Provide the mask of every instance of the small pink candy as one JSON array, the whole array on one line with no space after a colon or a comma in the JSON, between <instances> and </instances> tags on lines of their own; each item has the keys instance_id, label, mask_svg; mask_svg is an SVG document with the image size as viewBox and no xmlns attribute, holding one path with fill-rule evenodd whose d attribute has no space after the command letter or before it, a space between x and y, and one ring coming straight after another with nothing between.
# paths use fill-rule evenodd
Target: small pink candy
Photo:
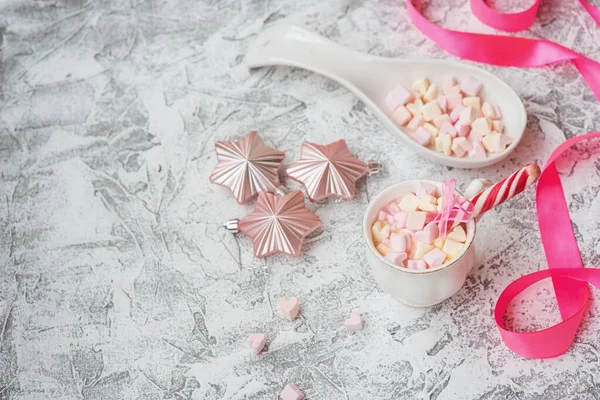
<instances>
[{"instance_id":1,"label":"small pink candy","mask_svg":"<svg viewBox=\"0 0 600 400\"><path fill-rule=\"evenodd\" d=\"M389 225L390 224L395 223L395 219L394 219L393 215L388 214L386 217L386 219Z\"/></svg>"},{"instance_id":2,"label":"small pink candy","mask_svg":"<svg viewBox=\"0 0 600 400\"><path fill-rule=\"evenodd\" d=\"M406 221L408 217L408 215L406 212L402 212L402 211L394 214L394 218L396 221L396 227L402 229L400 228L405 228L406 224Z\"/></svg>"},{"instance_id":3,"label":"small pink candy","mask_svg":"<svg viewBox=\"0 0 600 400\"><path fill-rule=\"evenodd\" d=\"M401 211L397 204L393 201L392 201L385 207L389 214L394 214Z\"/></svg>"},{"instance_id":4,"label":"small pink candy","mask_svg":"<svg viewBox=\"0 0 600 400\"><path fill-rule=\"evenodd\" d=\"M424 243L429 245L433 243L437 238L439 234L438 225L434 222L430 222L425 226L423 230L416 232L415 235L416 239Z\"/></svg>"},{"instance_id":5,"label":"small pink candy","mask_svg":"<svg viewBox=\"0 0 600 400\"><path fill-rule=\"evenodd\" d=\"M456 94L460 94L460 88L457 84L455 79L451 78L446 81L444 85L444 94L449 95Z\"/></svg>"},{"instance_id":6,"label":"small pink candy","mask_svg":"<svg viewBox=\"0 0 600 400\"><path fill-rule=\"evenodd\" d=\"M363 326L362 320L360 314L359 314L355 312L351 312L350 317L344 321L344 325L348 330L355 331L362 330Z\"/></svg>"},{"instance_id":7,"label":"small pink candy","mask_svg":"<svg viewBox=\"0 0 600 400\"><path fill-rule=\"evenodd\" d=\"M482 88L482 84L478 81L471 77L469 77L463 81L460 85L460 87L461 91L470 96L477 96Z\"/></svg>"},{"instance_id":8,"label":"small pink candy","mask_svg":"<svg viewBox=\"0 0 600 400\"><path fill-rule=\"evenodd\" d=\"M390 247L391 245L390 239L386 239L381 242L385 245L385 246Z\"/></svg>"},{"instance_id":9,"label":"small pink candy","mask_svg":"<svg viewBox=\"0 0 600 400\"><path fill-rule=\"evenodd\" d=\"M437 102L443 113L446 113L447 111L448 104L447 100L445 96L441 96L437 98Z\"/></svg>"},{"instance_id":10,"label":"small pink candy","mask_svg":"<svg viewBox=\"0 0 600 400\"><path fill-rule=\"evenodd\" d=\"M429 183L425 182L420 182L417 186L416 193L417 197L421 198L427 195L435 196L436 192L436 187L433 185Z\"/></svg>"},{"instance_id":11,"label":"small pink candy","mask_svg":"<svg viewBox=\"0 0 600 400\"><path fill-rule=\"evenodd\" d=\"M440 131L439 135L449 134L453 138L457 136L458 133L457 132L455 128L451 123L447 122L445 123L444 123L440 129Z\"/></svg>"},{"instance_id":12,"label":"small pink candy","mask_svg":"<svg viewBox=\"0 0 600 400\"><path fill-rule=\"evenodd\" d=\"M424 260L408 260L407 265L408 269L419 270L426 270L427 268L426 264Z\"/></svg>"},{"instance_id":13,"label":"small pink candy","mask_svg":"<svg viewBox=\"0 0 600 400\"><path fill-rule=\"evenodd\" d=\"M378 217L376 218L380 221L386 221L387 217L389 214L383 210L380 210L378 213Z\"/></svg>"},{"instance_id":14,"label":"small pink candy","mask_svg":"<svg viewBox=\"0 0 600 400\"><path fill-rule=\"evenodd\" d=\"M249 336L247 341L249 346L252 348L253 352L257 355L259 355L263 349L266 343L266 338L264 334L260 333L254 333Z\"/></svg>"},{"instance_id":15,"label":"small pink candy","mask_svg":"<svg viewBox=\"0 0 600 400\"><path fill-rule=\"evenodd\" d=\"M414 140L419 144L423 146L427 146L430 143L432 135L431 134L428 130L420 126L417 130L411 137Z\"/></svg>"},{"instance_id":16,"label":"small pink candy","mask_svg":"<svg viewBox=\"0 0 600 400\"><path fill-rule=\"evenodd\" d=\"M455 130L456 129L458 136L465 137L468 135L471 129L470 125L462 125L459 120L454 126Z\"/></svg>"},{"instance_id":17,"label":"small pink candy","mask_svg":"<svg viewBox=\"0 0 600 400\"><path fill-rule=\"evenodd\" d=\"M283 400L303 400L304 398L304 393L300 391L300 389L294 384L287 384L283 390L280 394L280 399Z\"/></svg>"},{"instance_id":18,"label":"small pink candy","mask_svg":"<svg viewBox=\"0 0 600 400\"><path fill-rule=\"evenodd\" d=\"M481 159L486 158L486 151L478 140L476 141L472 141L473 145L472 149L468 152L468 157L471 159Z\"/></svg>"},{"instance_id":19,"label":"small pink candy","mask_svg":"<svg viewBox=\"0 0 600 400\"><path fill-rule=\"evenodd\" d=\"M439 248L435 247L435 248L427 253L423 256L423 261L431 268L435 268L441 266L444 262L446 258L446 254L441 250Z\"/></svg>"},{"instance_id":20,"label":"small pink candy","mask_svg":"<svg viewBox=\"0 0 600 400\"><path fill-rule=\"evenodd\" d=\"M393 252L398 253L402 253L406 252L409 248L410 242L410 237L405 233L393 233L390 237L390 246Z\"/></svg>"},{"instance_id":21,"label":"small pink candy","mask_svg":"<svg viewBox=\"0 0 600 400\"><path fill-rule=\"evenodd\" d=\"M407 129L413 132L417 131L418 128L424 124L424 120L423 117L419 116L414 116L410 121L407 126Z\"/></svg>"},{"instance_id":22,"label":"small pink candy","mask_svg":"<svg viewBox=\"0 0 600 400\"><path fill-rule=\"evenodd\" d=\"M446 123L450 123L452 121L451 120L448 114L443 114L439 116L435 118L434 118L433 122L435 126L439 129Z\"/></svg>"},{"instance_id":23,"label":"small pink candy","mask_svg":"<svg viewBox=\"0 0 600 400\"><path fill-rule=\"evenodd\" d=\"M399 266L404 266L403 261L407 258L407 254L405 252L399 253L395 252L391 252L386 255L385 258L386 259L395 264Z\"/></svg>"},{"instance_id":24,"label":"small pink candy","mask_svg":"<svg viewBox=\"0 0 600 400\"><path fill-rule=\"evenodd\" d=\"M408 91L399 84L393 91L389 93L385 100L385 104L390 111L394 111L398 106L404 105L412 99L413 97L412 93Z\"/></svg>"},{"instance_id":25,"label":"small pink candy","mask_svg":"<svg viewBox=\"0 0 600 400\"><path fill-rule=\"evenodd\" d=\"M459 104L451 111L450 116L452 123L456 123L459 120L460 114L464 108L465 107L461 104Z\"/></svg>"}]
</instances>

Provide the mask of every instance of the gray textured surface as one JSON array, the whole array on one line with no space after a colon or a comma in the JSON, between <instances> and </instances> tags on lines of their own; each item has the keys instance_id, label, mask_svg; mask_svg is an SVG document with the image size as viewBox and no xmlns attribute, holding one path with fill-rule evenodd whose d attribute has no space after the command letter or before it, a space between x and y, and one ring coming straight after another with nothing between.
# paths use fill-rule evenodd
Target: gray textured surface
<instances>
[{"instance_id":1,"label":"gray textured surface","mask_svg":"<svg viewBox=\"0 0 600 400\"><path fill-rule=\"evenodd\" d=\"M526 103L530 121L524 142L505 164L478 171L449 170L408 153L349 92L326 79L298 69L268 68L250 72L243 65L243 53L258 31L281 20L301 24L358 50L386 56L448 57L411 26L400 0L271 1L193 0L99 2L40 0L0 0L0 257L0 399L274 399L286 382L296 382L311 400L364 399L594 399L600 397L599 308L595 304L569 353L554 360L530 361L514 356L501 343L490 313L501 290L518 276L545 267L536 226L533 190L490 213L478 227L478 263L463 290L443 304L428 310L408 310L377 289L364 262L359 223L369 197L391 183L409 177L457 178L462 185L481 175L497 180L531 159L542 161L566 137L598 129L599 106L571 64L536 70L485 67L511 83ZM307 241L303 257L254 259L248 238L230 236L218 227L224 219L245 215L252 206L238 206L226 190L207 183L215 161L213 141L239 138L254 127L269 144L287 153L287 163L297 159L303 139L324 143L343 138L360 158L381 157L389 173L362 182L356 201L310 206L323 220L323 228ZM581 250L588 267L599 263L599 160L581 149L560 167L567 174L577 173L566 185ZM538 22L526 35L550 38L600 59L600 31L575 2L545 1ZM524 307L512 316L526 328L547 326L557 315L547 285L539 285L522 298ZM454 28L489 31L469 15L467 1L437 2L432 18ZM295 295L301 299L302 317L292 323L283 320L277 309L278 299ZM253 330L268 334L268 352L254 357L243 342ZM352 334L343 331L341 322L353 308L365 313L365 330Z\"/></svg>"}]
</instances>

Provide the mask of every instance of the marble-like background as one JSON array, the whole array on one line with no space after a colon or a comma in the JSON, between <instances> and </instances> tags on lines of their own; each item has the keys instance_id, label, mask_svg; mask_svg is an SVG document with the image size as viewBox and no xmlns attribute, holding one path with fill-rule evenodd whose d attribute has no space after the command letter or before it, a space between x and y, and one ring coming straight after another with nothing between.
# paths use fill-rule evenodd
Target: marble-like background
<instances>
[{"instance_id":1,"label":"marble-like background","mask_svg":"<svg viewBox=\"0 0 600 400\"><path fill-rule=\"evenodd\" d=\"M529 70L482 66L509 82L525 102L529 116L525 139L505 163L477 171L456 170L430 163L403 149L401 142L380 126L369 110L343 87L307 71L275 67L249 71L244 65L244 52L260 30L282 21L298 23L357 50L383 56L451 58L410 25L403 1L397 0L170 0L164 1L0 0L0 399L275 399L285 383L295 382L311 400L368 399L596 399L600 397L599 306L594 304L569 353L552 360L525 360L508 351L501 342L491 315L496 298L505 286L520 275L546 267L534 214L534 189L490 213L479 225L477 263L464 288L448 301L431 309L415 310L400 305L378 289L365 263L359 225L368 198L392 182L411 177L456 178L463 185L479 175L498 180L531 159L543 163L553 148L566 138L600 128L598 103L571 64ZM252 204L239 206L225 189L209 184L208 177L216 162L213 147L215 140L236 139L256 128L267 143L287 153L286 164L298 158L302 140L327 143L344 137L355 154L363 159L381 157L388 173L362 181L356 200L308 206L322 219L323 228L308 239L301 258L277 256L255 260L249 239L230 235L219 226L226 219L246 215ZM581 148L561 163L570 207L585 263L594 268L600 260L599 158ZM591 57L600 58L600 30L575 1L544 0L537 24L523 35L553 39ZM548 326L558 315L547 283L524 295L513 320L524 329ZM434 1L427 15L456 29L492 32L472 17L466 0ZM301 299L302 316L291 324L278 315L278 299L295 295ZM254 330L268 334L268 351L258 358L244 344ZM352 308L363 312L366 329L348 334L340 325Z\"/></svg>"}]
</instances>

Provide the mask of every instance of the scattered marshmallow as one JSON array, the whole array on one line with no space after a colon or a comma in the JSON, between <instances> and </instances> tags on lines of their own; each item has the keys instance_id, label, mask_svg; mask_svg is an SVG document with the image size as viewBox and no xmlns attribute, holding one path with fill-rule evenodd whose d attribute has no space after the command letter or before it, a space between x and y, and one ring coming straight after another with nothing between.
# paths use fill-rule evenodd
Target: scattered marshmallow
<instances>
[{"instance_id":1,"label":"scattered marshmallow","mask_svg":"<svg viewBox=\"0 0 600 400\"><path fill-rule=\"evenodd\" d=\"M305 396L303 392L294 384L287 384L282 391L279 396L281 400L303 400Z\"/></svg>"},{"instance_id":2,"label":"scattered marshmallow","mask_svg":"<svg viewBox=\"0 0 600 400\"><path fill-rule=\"evenodd\" d=\"M423 128L424 128L430 132L433 138L437 137L439 131L437 127L429 123L425 123L423 126Z\"/></svg>"},{"instance_id":3,"label":"scattered marshmallow","mask_svg":"<svg viewBox=\"0 0 600 400\"><path fill-rule=\"evenodd\" d=\"M409 269L418 270L426 270L427 268L425 261L421 260L408 260L407 264L407 268Z\"/></svg>"},{"instance_id":4,"label":"scattered marshmallow","mask_svg":"<svg viewBox=\"0 0 600 400\"><path fill-rule=\"evenodd\" d=\"M413 250L411 252L411 259L416 260L420 260L423 256L434 248L434 246L426 244L422 242L418 241L415 242L417 243L413 246Z\"/></svg>"},{"instance_id":5,"label":"scattered marshmallow","mask_svg":"<svg viewBox=\"0 0 600 400\"><path fill-rule=\"evenodd\" d=\"M456 95L460 94L461 90L459 86L454 78L451 78L445 82L444 87L444 94L447 95Z\"/></svg>"},{"instance_id":6,"label":"scattered marshmallow","mask_svg":"<svg viewBox=\"0 0 600 400\"><path fill-rule=\"evenodd\" d=\"M403 106L407 103L413 99L412 93L408 91L402 86L398 85L395 89L390 92L386 98L385 103L389 110L392 111L396 110L399 106Z\"/></svg>"},{"instance_id":7,"label":"scattered marshmallow","mask_svg":"<svg viewBox=\"0 0 600 400\"><path fill-rule=\"evenodd\" d=\"M422 114L422 110L424 105L423 101L420 99L416 99L415 101L406 105L406 108L411 112L413 116L418 116Z\"/></svg>"},{"instance_id":8,"label":"scattered marshmallow","mask_svg":"<svg viewBox=\"0 0 600 400\"><path fill-rule=\"evenodd\" d=\"M299 312L299 303L298 298L294 297L290 299L284 299L280 300L280 310L286 319L290 321L295 320Z\"/></svg>"},{"instance_id":9,"label":"scattered marshmallow","mask_svg":"<svg viewBox=\"0 0 600 400\"><path fill-rule=\"evenodd\" d=\"M471 126L471 133L481 137L492 134L492 125L490 120L485 117L481 117L476 119Z\"/></svg>"},{"instance_id":10,"label":"scattered marshmallow","mask_svg":"<svg viewBox=\"0 0 600 400\"><path fill-rule=\"evenodd\" d=\"M409 211L407 221L406 228L411 230L418 231L424 227L427 216L427 212L417 211Z\"/></svg>"},{"instance_id":11,"label":"scattered marshmallow","mask_svg":"<svg viewBox=\"0 0 600 400\"><path fill-rule=\"evenodd\" d=\"M407 193L402 199L398 205L401 211L407 212L416 211L420 202L420 199L416 195L412 193Z\"/></svg>"},{"instance_id":12,"label":"scattered marshmallow","mask_svg":"<svg viewBox=\"0 0 600 400\"><path fill-rule=\"evenodd\" d=\"M461 91L469 96L477 96L481 90L482 88L482 84L478 81L472 77L468 77L468 78L461 82L460 87Z\"/></svg>"},{"instance_id":13,"label":"scattered marshmallow","mask_svg":"<svg viewBox=\"0 0 600 400\"><path fill-rule=\"evenodd\" d=\"M463 96L460 94L453 94L449 95L446 95L447 107L448 111L452 111L456 108L463 105L462 102Z\"/></svg>"},{"instance_id":14,"label":"scattered marshmallow","mask_svg":"<svg viewBox=\"0 0 600 400\"><path fill-rule=\"evenodd\" d=\"M410 235L405 232L395 233L391 234L390 239L391 248L394 253L405 253L410 249L411 239Z\"/></svg>"},{"instance_id":15,"label":"scattered marshmallow","mask_svg":"<svg viewBox=\"0 0 600 400\"><path fill-rule=\"evenodd\" d=\"M444 124L452 122L451 121L451 119L449 115L447 114L443 114L439 116L435 118L434 117L433 123L439 130Z\"/></svg>"},{"instance_id":16,"label":"scattered marshmallow","mask_svg":"<svg viewBox=\"0 0 600 400\"><path fill-rule=\"evenodd\" d=\"M381 221L377 221L372 225L371 230L372 234L375 239L375 240L380 242L388 238L390 234L390 226L387 224L385 224Z\"/></svg>"},{"instance_id":17,"label":"scattered marshmallow","mask_svg":"<svg viewBox=\"0 0 600 400\"><path fill-rule=\"evenodd\" d=\"M463 99L463 105L466 107L471 107L479 112L481 108L481 101L479 97L466 97L464 98Z\"/></svg>"},{"instance_id":18,"label":"scattered marshmallow","mask_svg":"<svg viewBox=\"0 0 600 400\"><path fill-rule=\"evenodd\" d=\"M428 122L432 121L437 117L441 115L442 115L442 111L438 104L434 101L431 101L427 103L421 108L421 111L424 119Z\"/></svg>"},{"instance_id":19,"label":"scattered marshmallow","mask_svg":"<svg viewBox=\"0 0 600 400\"><path fill-rule=\"evenodd\" d=\"M461 104L459 104L452 110L450 114L450 118L452 123L456 123L459 119L460 115L462 111L465 107Z\"/></svg>"},{"instance_id":20,"label":"scattered marshmallow","mask_svg":"<svg viewBox=\"0 0 600 400\"><path fill-rule=\"evenodd\" d=\"M264 334L260 333L253 333L248 337L247 342L248 344L256 355L259 355L264 348L266 343L266 337Z\"/></svg>"},{"instance_id":21,"label":"scattered marshmallow","mask_svg":"<svg viewBox=\"0 0 600 400\"><path fill-rule=\"evenodd\" d=\"M428 88L430 84L429 80L427 78L423 78L414 82L411 88L414 91L419 92L422 96L426 93Z\"/></svg>"},{"instance_id":22,"label":"scattered marshmallow","mask_svg":"<svg viewBox=\"0 0 600 400\"><path fill-rule=\"evenodd\" d=\"M412 135L411 134L411 138L419 144L423 146L427 146L430 142L432 138L432 134L428 130L423 127L419 127L416 132Z\"/></svg>"},{"instance_id":23,"label":"scattered marshmallow","mask_svg":"<svg viewBox=\"0 0 600 400\"><path fill-rule=\"evenodd\" d=\"M404 266L404 261L407 257L407 254L404 252L399 253L395 252L391 252L386 255L385 258L386 259L395 264L399 266Z\"/></svg>"},{"instance_id":24,"label":"scattered marshmallow","mask_svg":"<svg viewBox=\"0 0 600 400\"><path fill-rule=\"evenodd\" d=\"M422 257L424 261L430 268L437 268L443 264L447 256L443 251L436 247L435 247Z\"/></svg>"},{"instance_id":25,"label":"scattered marshmallow","mask_svg":"<svg viewBox=\"0 0 600 400\"><path fill-rule=\"evenodd\" d=\"M396 222L396 227L397 229L401 229L405 227L408 216L409 215L405 212L401 211L394 214L394 218Z\"/></svg>"},{"instance_id":26,"label":"scattered marshmallow","mask_svg":"<svg viewBox=\"0 0 600 400\"><path fill-rule=\"evenodd\" d=\"M385 244L383 243L379 243L376 248L380 254L384 255L382 256L387 256L388 254L392 252L391 248Z\"/></svg>"},{"instance_id":27,"label":"scattered marshmallow","mask_svg":"<svg viewBox=\"0 0 600 400\"><path fill-rule=\"evenodd\" d=\"M441 96L437 98L437 102L439 106L443 113L446 113L448 110L448 102L445 96Z\"/></svg>"},{"instance_id":28,"label":"scattered marshmallow","mask_svg":"<svg viewBox=\"0 0 600 400\"><path fill-rule=\"evenodd\" d=\"M456 137L458 133L452 123L447 122L443 124L441 128L440 127L439 135L446 134L451 136L452 137Z\"/></svg>"},{"instance_id":29,"label":"scattered marshmallow","mask_svg":"<svg viewBox=\"0 0 600 400\"><path fill-rule=\"evenodd\" d=\"M455 258L463 250L464 244L456 241L449 238L447 238L444 243L442 250L447 256L451 259Z\"/></svg>"},{"instance_id":30,"label":"scattered marshmallow","mask_svg":"<svg viewBox=\"0 0 600 400\"><path fill-rule=\"evenodd\" d=\"M437 151L441 153L443 153L447 156L450 156L452 152L451 149L452 142L452 138L453 137L448 134L440 134L435 140L435 146Z\"/></svg>"},{"instance_id":31,"label":"scattered marshmallow","mask_svg":"<svg viewBox=\"0 0 600 400\"><path fill-rule=\"evenodd\" d=\"M450 239L463 243L467 241L467 237L466 233L464 229L461 225L457 225L447 236L447 238Z\"/></svg>"},{"instance_id":32,"label":"scattered marshmallow","mask_svg":"<svg viewBox=\"0 0 600 400\"><path fill-rule=\"evenodd\" d=\"M433 100L438 99L437 98L439 94L439 90L436 84L431 84L426 91L423 96L423 100L426 102L429 102Z\"/></svg>"},{"instance_id":33,"label":"scattered marshmallow","mask_svg":"<svg viewBox=\"0 0 600 400\"><path fill-rule=\"evenodd\" d=\"M408 129L413 132L416 132L418 128L424 124L424 120L422 116L418 115L419 116L414 116L410 121L407 126L407 130Z\"/></svg>"},{"instance_id":34,"label":"scattered marshmallow","mask_svg":"<svg viewBox=\"0 0 600 400\"><path fill-rule=\"evenodd\" d=\"M405 106L402 105L397 108L393 112L392 116L396 123L401 126L405 126L413 117L411 113Z\"/></svg>"},{"instance_id":35,"label":"scattered marshmallow","mask_svg":"<svg viewBox=\"0 0 600 400\"><path fill-rule=\"evenodd\" d=\"M351 312L350 317L344 321L344 325L347 330L356 331L361 330L363 327L363 323L360 314L359 314L355 312Z\"/></svg>"},{"instance_id":36,"label":"scattered marshmallow","mask_svg":"<svg viewBox=\"0 0 600 400\"><path fill-rule=\"evenodd\" d=\"M453 138L452 146L452 150L458 157L462 157L466 154L472 149L472 144L467 138L463 137L458 137L454 139Z\"/></svg>"}]
</instances>

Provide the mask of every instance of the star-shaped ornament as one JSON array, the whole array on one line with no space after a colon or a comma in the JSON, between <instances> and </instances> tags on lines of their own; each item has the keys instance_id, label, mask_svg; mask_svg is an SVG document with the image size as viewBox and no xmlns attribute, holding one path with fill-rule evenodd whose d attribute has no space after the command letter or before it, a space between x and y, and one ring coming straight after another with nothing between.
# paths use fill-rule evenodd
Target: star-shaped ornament
<instances>
[{"instance_id":1,"label":"star-shaped ornament","mask_svg":"<svg viewBox=\"0 0 600 400\"><path fill-rule=\"evenodd\" d=\"M303 184L306 188L310 200L314 202L331 197L346 199L352 199L355 195L356 181L371 171L369 165L355 158L351 154L345 141L340 140L327 145L320 145L308 142L302 143L301 158L287 169L286 174L293 179Z\"/></svg>"},{"instance_id":2,"label":"star-shaped ornament","mask_svg":"<svg viewBox=\"0 0 600 400\"><path fill-rule=\"evenodd\" d=\"M305 237L317 229L320 225L320 219L306 209L303 195L301 191L294 191L282 196L267 192L260 192L254 210L238 222L238 229L252 240L255 257L261 258L279 252L285 254L296 256L300 255L302 243Z\"/></svg>"},{"instance_id":3,"label":"star-shaped ornament","mask_svg":"<svg viewBox=\"0 0 600 400\"><path fill-rule=\"evenodd\" d=\"M210 182L229 188L239 204L245 203L258 192L269 191L276 191L280 184L278 172L285 154L266 146L256 131L252 131L250 134L238 141L220 141L215 144L218 162L210 177Z\"/></svg>"}]
</instances>

